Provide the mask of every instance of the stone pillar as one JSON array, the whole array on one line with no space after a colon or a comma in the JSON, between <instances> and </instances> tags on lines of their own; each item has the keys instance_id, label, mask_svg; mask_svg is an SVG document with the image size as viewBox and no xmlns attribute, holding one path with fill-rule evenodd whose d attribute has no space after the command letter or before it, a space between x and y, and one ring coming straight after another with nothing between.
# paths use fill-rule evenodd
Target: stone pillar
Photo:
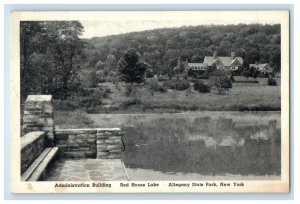
<instances>
[{"instance_id":1,"label":"stone pillar","mask_svg":"<svg viewBox=\"0 0 300 204\"><path fill-rule=\"evenodd\" d=\"M26 100L25 103L23 120L22 135L23 135L29 132L36 131L43 131L47 133L46 147L47 146L51 146L53 145L53 141L54 135L53 136L54 126L54 117L52 101L52 95L29 95Z\"/></svg>"},{"instance_id":2,"label":"stone pillar","mask_svg":"<svg viewBox=\"0 0 300 204\"><path fill-rule=\"evenodd\" d=\"M109 128L107 129L97 129L97 133L96 138L97 136L97 158L100 159L116 159L121 158L121 154L122 148L124 144L122 142L122 137L125 133L121 132L120 128Z\"/></svg>"}]
</instances>

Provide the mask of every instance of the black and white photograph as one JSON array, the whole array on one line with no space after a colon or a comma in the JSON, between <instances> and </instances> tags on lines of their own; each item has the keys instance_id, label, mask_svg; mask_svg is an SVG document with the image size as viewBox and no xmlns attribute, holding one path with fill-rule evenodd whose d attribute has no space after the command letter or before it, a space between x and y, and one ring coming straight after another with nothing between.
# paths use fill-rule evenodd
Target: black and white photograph
<instances>
[{"instance_id":1,"label":"black and white photograph","mask_svg":"<svg viewBox=\"0 0 300 204\"><path fill-rule=\"evenodd\" d=\"M76 191L83 186L80 191L111 192L195 192L208 191L221 192L225 191L236 192L288 192L289 186L289 11L154 11L100 12L14 12L13 41L14 55L12 59L14 83L12 94L16 97L13 140L19 140L14 151L15 179L24 185L23 191L29 191L41 185L50 185L49 191L65 192L69 188Z\"/></svg>"}]
</instances>

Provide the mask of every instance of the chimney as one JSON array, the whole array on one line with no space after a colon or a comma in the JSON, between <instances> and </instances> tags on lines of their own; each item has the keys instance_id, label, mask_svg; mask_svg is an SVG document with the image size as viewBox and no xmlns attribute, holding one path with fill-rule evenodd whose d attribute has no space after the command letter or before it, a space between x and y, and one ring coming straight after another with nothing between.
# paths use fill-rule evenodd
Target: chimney
<instances>
[{"instance_id":1,"label":"chimney","mask_svg":"<svg viewBox=\"0 0 300 204\"><path fill-rule=\"evenodd\" d=\"M213 53L213 57L216 58L217 56L217 52L215 50Z\"/></svg>"},{"instance_id":2,"label":"chimney","mask_svg":"<svg viewBox=\"0 0 300 204\"><path fill-rule=\"evenodd\" d=\"M234 59L235 57L235 52L231 52L231 59Z\"/></svg>"}]
</instances>

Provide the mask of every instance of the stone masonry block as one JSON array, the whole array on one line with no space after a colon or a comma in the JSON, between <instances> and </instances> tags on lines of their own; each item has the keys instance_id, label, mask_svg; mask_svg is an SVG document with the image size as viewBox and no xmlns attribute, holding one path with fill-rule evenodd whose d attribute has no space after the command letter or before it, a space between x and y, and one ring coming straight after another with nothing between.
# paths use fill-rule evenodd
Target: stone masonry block
<instances>
[{"instance_id":1,"label":"stone masonry block","mask_svg":"<svg viewBox=\"0 0 300 204\"><path fill-rule=\"evenodd\" d=\"M115 145L120 146L122 143L121 138L119 139L112 139L114 140L110 139L105 140L105 143L109 145Z\"/></svg>"},{"instance_id":2,"label":"stone masonry block","mask_svg":"<svg viewBox=\"0 0 300 204\"><path fill-rule=\"evenodd\" d=\"M109 154L109 152L97 152L97 158L107 158L107 157Z\"/></svg>"},{"instance_id":3,"label":"stone masonry block","mask_svg":"<svg viewBox=\"0 0 300 204\"><path fill-rule=\"evenodd\" d=\"M95 143L100 144L105 144L105 140L97 140L97 142Z\"/></svg>"},{"instance_id":4,"label":"stone masonry block","mask_svg":"<svg viewBox=\"0 0 300 204\"><path fill-rule=\"evenodd\" d=\"M101 136L98 136L97 134L97 140L104 140L108 138L108 136L103 136L105 135Z\"/></svg>"},{"instance_id":5,"label":"stone masonry block","mask_svg":"<svg viewBox=\"0 0 300 204\"><path fill-rule=\"evenodd\" d=\"M69 152L65 151L64 154L65 157L72 158L85 158L85 152L73 151L75 152Z\"/></svg>"},{"instance_id":6,"label":"stone masonry block","mask_svg":"<svg viewBox=\"0 0 300 204\"><path fill-rule=\"evenodd\" d=\"M111 150L108 152L113 153L121 153L121 148L117 149Z\"/></svg>"},{"instance_id":7,"label":"stone masonry block","mask_svg":"<svg viewBox=\"0 0 300 204\"><path fill-rule=\"evenodd\" d=\"M93 139L90 138L86 140L88 141L86 142L91 143L96 143L96 139L91 138Z\"/></svg>"},{"instance_id":8,"label":"stone masonry block","mask_svg":"<svg viewBox=\"0 0 300 204\"><path fill-rule=\"evenodd\" d=\"M46 120L43 118L38 118L36 122L37 122L37 125L45 125L46 124Z\"/></svg>"},{"instance_id":9,"label":"stone masonry block","mask_svg":"<svg viewBox=\"0 0 300 204\"><path fill-rule=\"evenodd\" d=\"M87 138L87 135L85 134L78 134L76 138L78 139L82 139L83 140Z\"/></svg>"},{"instance_id":10,"label":"stone masonry block","mask_svg":"<svg viewBox=\"0 0 300 204\"><path fill-rule=\"evenodd\" d=\"M77 138L75 141L77 142L75 143L80 143L78 144L83 143L86 142L82 139Z\"/></svg>"},{"instance_id":11,"label":"stone masonry block","mask_svg":"<svg viewBox=\"0 0 300 204\"><path fill-rule=\"evenodd\" d=\"M97 145L97 150L98 152L102 152L106 151L106 147L102 145L101 146Z\"/></svg>"},{"instance_id":12,"label":"stone masonry block","mask_svg":"<svg viewBox=\"0 0 300 204\"><path fill-rule=\"evenodd\" d=\"M48 132L49 131L53 131L53 127L50 127L46 126L41 128L43 129L41 130Z\"/></svg>"},{"instance_id":13,"label":"stone masonry block","mask_svg":"<svg viewBox=\"0 0 300 204\"><path fill-rule=\"evenodd\" d=\"M45 125L47 126L54 127L54 122L52 118L48 118L46 119L45 120Z\"/></svg>"},{"instance_id":14,"label":"stone masonry block","mask_svg":"<svg viewBox=\"0 0 300 204\"><path fill-rule=\"evenodd\" d=\"M51 106L44 106L44 113L47 114L52 114L53 112L53 107Z\"/></svg>"},{"instance_id":15,"label":"stone masonry block","mask_svg":"<svg viewBox=\"0 0 300 204\"><path fill-rule=\"evenodd\" d=\"M95 158L97 154L97 152L95 151L85 151L85 157L88 158Z\"/></svg>"},{"instance_id":16,"label":"stone masonry block","mask_svg":"<svg viewBox=\"0 0 300 204\"><path fill-rule=\"evenodd\" d=\"M121 158L121 155L118 153L111 153L107 155L107 158L110 159L114 159Z\"/></svg>"},{"instance_id":17,"label":"stone masonry block","mask_svg":"<svg viewBox=\"0 0 300 204\"><path fill-rule=\"evenodd\" d=\"M113 150L117 150L121 148L120 146L114 145L107 145L106 148L106 150L110 151Z\"/></svg>"},{"instance_id":18,"label":"stone masonry block","mask_svg":"<svg viewBox=\"0 0 300 204\"><path fill-rule=\"evenodd\" d=\"M23 117L23 123L27 123L38 122L36 121L40 118L38 116L32 115L27 115Z\"/></svg>"}]
</instances>

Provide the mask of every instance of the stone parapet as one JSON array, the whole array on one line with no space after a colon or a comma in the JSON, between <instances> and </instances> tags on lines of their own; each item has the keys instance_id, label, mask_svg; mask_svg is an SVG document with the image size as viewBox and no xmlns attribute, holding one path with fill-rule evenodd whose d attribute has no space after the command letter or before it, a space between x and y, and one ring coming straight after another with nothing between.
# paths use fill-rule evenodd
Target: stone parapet
<instances>
[{"instance_id":1,"label":"stone parapet","mask_svg":"<svg viewBox=\"0 0 300 204\"><path fill-rule=\"evenodd\" d=\"M96 158L107 159L120 158L121 155L122 143L121 137L123 134L119 128L98 128L92 129L58 129L54 131L54 145L60 148L61 156L68 158Z\"/></svg>"},{"instance_id":2,"label":"stone parapet","mask_svg":"<svg viewBox=\"0 0 300 204\"><path fill-rule=\"evenodd\" d=\"M118 128L115 128L111 129L98 129L97 132L97 158L102 159L112 159L119 158L121 157L122 145L122 136L125 134Z\"/></svg>"},{"instance_id":3,"label":"stone parapet","mask_svg":"<svg viewBox=\"0 0 300 204\"><path fill-rule=\"evenodd\" d=\"M51 146L53 141L54 119L53 107L52 102L52 96L50 95L29 95L26 100L25 102L24 111L23 122L22 131L22 135L34 131L43 131L47 133L47 146Z\"/></svg>"},{"instance_id":4,"label":"stone parapet","mask_svg":"<svg viewBox=\"0 0 300 204\"><path fill-rule=\"evenodd\" d=\"M32 132L28 133L21 137L21 173L23 173L30 165L41 153L44 150L45 146L45 142L46 134L45 132L37 131L36 132Z\"/></svg>"}]
</instances>

